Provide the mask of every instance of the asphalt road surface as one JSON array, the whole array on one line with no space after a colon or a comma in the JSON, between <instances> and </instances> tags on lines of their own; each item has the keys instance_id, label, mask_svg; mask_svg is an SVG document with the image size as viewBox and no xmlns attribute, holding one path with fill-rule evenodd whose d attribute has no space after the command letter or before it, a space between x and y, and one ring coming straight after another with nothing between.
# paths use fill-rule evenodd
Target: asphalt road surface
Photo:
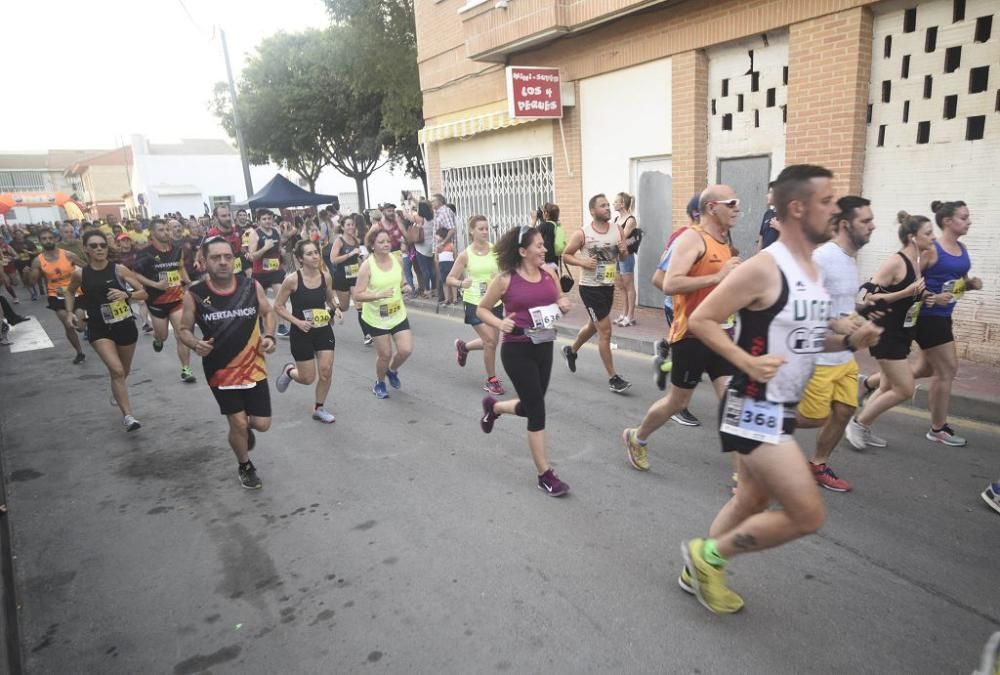
<instances>
[{"instance_id":1,"label":"asphalt road surface","mask_svg":"<svg viewBox=\"0 0 1000 675\"><path fill-rule=\"evenodd\" d=\"M582 351L577 375L557 361L547 401L551 459L573 493L552 500L537 489L521 418L502 417L489 437L479 430L482 368L475 353L464 370L457 367L451 343L472 332L456 320L413 311L415 354L402 370L403 389L384 402L371 396L374 354L363 346L354 316L336 329L338 345L330 403L338 422L327 427L311 420L312 390L294 383L284 396L273 390L273 379L289 356L287 341L269 359L275 422L252 455L265 485L259 492L240 489L224 426L195 356L196 385L181 384L172 341L157 355L142 336L130 385L142 430L126 435L109 398L107 373L90 347L85 365L75 366L53 314L31 303L55 347L0 356L0 422L25 667L29 673L312 673L383 672L970 673L989 634L1000 627L1000 518L980 501L979 492L1000 469L1000 428L956 423L970 446L953 450L923 440L927 421L911 411L888 414L879 428L891 447L861 455L841 446L832 464L857 490L849 494L824 493L830 515L820 533L773 551L742 557L730 564L731 584L747 601L740 615L715 617L677 587L681 540L702 535L728 495L729 465L712 430L666 426L651 442L652 471L640 474L628 466L619 436L657 396L645 356L616 351L618 370L635 384L625 397L610 393L595 349ZM701 386L690 409L708 423L716 418L710 387ZM811 448L814 432L800 432L799 441Z\"/></svg>"}]
</instances>

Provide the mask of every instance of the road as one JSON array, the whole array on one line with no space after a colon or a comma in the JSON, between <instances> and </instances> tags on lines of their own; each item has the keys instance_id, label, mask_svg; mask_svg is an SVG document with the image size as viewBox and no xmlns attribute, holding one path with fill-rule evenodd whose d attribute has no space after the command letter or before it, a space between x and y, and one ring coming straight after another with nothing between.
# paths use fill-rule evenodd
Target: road
<instances>
[{"instance_id":1,"label":"road","mask_svg":"<svg viewBox=\"0 0 1000 675\"><path fill-rule=\"evenodd\" d=\"M747 601L742 614L714 617L677 587L681 540L703 534L727 495L728 465L711 430L668 426L651 441L652 471L641 474L628 467L619 437L624 424L635 424L656 395L645 356L616 351L620 372L636 384L623 398L609 392L594 348L582 352L577 375L557 362L547 401L552 461L573 492L567 499L549 499L536 488L522 420L503 416L489 437L478 429L481 369L474 354L465 370L456 367L451 342L472 332L456 320L414 311L415 354L402 371L403 389L384 402L370 395L374 353L362 346L354 316L339 328L331 404L338 422L327 427L310 420L311 390L295 384L282 396L272 389L274 423L253 452L265 489L241 490L221 418L196 362L197 386L180 383L172 342L157 355L143 336L130 383L142 430L126 435L109 397L107 374L94 352L77 367L52 314L31 304L56 347L0 356L0 424L25 666L29 673L223 673L416 672L923 673L970 672L989 633L1000 628L1000 587L996 557L1000 518L977 495L1000 466L1000 428L961 423L970 446L953 450L923 440L926 420L910 412L889 414L879 429L891 447L863 454L839 448L833 466L857 488L851 495L824 493L830 516L819 534L778 549L732 562L730 583ZM690 408L705 421L716 418L710 388L702 386ZM289 354L285 341L268 361L272 380ZM800 441L810 448L815 434L802 431Z\"/></svg>"}]
</instances>

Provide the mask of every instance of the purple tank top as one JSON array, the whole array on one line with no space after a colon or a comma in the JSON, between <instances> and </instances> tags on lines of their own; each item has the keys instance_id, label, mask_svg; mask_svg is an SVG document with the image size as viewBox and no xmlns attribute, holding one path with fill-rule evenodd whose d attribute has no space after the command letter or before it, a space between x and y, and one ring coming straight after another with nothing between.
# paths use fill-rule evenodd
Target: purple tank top
<instances>
[{"instance_id":1,"label":"purple tank top","mask_svg":"<svg viewBox=\"0 0 1000 675\"><path fill-rule=\"evenodd\" d=\"M538 282L533 283L526 280L516 271L511 272L510 283L506 292L502 297L505 317L514 314L514 324L523 330L529 329L533 326L530 309L537 307L550 305L557 302L559 295L559 290L551 275L546 270L540 270L541 278ZM523 335L503 334L502 341L507 342L531 342L530 337Z\"/></svg>"}]
</instances>

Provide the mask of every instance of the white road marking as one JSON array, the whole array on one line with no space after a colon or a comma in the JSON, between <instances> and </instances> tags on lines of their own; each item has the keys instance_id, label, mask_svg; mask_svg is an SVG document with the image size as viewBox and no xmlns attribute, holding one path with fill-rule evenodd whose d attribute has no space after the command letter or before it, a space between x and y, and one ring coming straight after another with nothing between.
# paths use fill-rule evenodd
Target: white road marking
<instances>
[{"instance_id":1,"label":"white road marking","mask_svg":"<svg viewBox=\"0 0 1000 675\"><path fill-rule=\"evenodd\" d=\"M45 330L33 315L29 320L11 328L9 338L13 343L10 347L10 353L24 352L54 347Z\"/></svg>"}]
</instances>

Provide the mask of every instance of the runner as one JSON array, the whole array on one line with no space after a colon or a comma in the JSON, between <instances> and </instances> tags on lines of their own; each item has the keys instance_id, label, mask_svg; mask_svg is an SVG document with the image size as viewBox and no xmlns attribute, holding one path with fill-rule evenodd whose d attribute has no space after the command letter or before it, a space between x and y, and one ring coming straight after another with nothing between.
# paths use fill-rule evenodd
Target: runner
<instances>
[{"instance_id":1,"label":"runner","mask_svg":"<svg viewBox=\"0 0 1000 675\"><path fill-rule=\"evenodd\" d=\"M41 254L33 259L30 270L30 282L33 287L42 276L46 280L48 308L55 311L64 328L66 338L76 353L72 364L81 364L85 359L79 336L74 325L83 326L84 321L83 306L76 309L78 314L76 322L71 321L65 303L67 290L73 273L76 267L82 267L87 264L75 254L62 249L57 249L55 235L49 230L43 230L39 237L43 250Z\"/></svg>"},{"instance_id":2,"label":"runner","mask_svg":"<svg viewBox=\"0 0 1000 675\"><path fill-rule=\"evenodd\" d=\"M490 433L498 416L506 414L527 418L528 445L538 474L537 486L551 496L559 497L568 493L571 488L557 477L548 461L545 430L546 414L544 399L550 379L553 359L553 343L556 337L555 321L570 310L570 301L561 292L557 273L545 264L545 248L541 234L536 227L523 226L507 232L496 245L496 258L500 273L490 283L477 308L477 317L485 324L502 333L501 360L518 396L514 400L499 401L489 394L482 400L483 414L480 421L484 433ZM501 300L507 313L502 320L495 313L495 307Z\"/></svg>"},{"instance_id":3,"label":"runner","mask_svg":"<svg viewBox=\"0 0 1000 675\"><path fill-rule=\"evenodd\" d=\"M174 330L177 354L181 367L181 380L186 383L195 383L196 379L190 367L190 350L178 337L184 288L191 283L183 264L183 250L173 244L169 222L154 217L150 227L151 236L150 245L136 255L134 271L146 290L148 297L146 304L152 320L154 331L153 349L158 353L162 351L171 326Z\"/></svg>"},{"instance_id":4,"label":"runner","mask_svg":"<svg viewBox=\"0 0 1000 675\"><path fill-rule=\"evenodd\" d=\"M133 416L127 386L127 381L138 338L138 333L129 303L130 299L141 300L147 296L138 277L126 267L108 262L109 244L106 236L99 230L89 230L84 233L82 242L88 253L89 263L73 270L65 296L65 310L75 329L83 328L75 305L78 290L83 290L79 300L87 311L88 340L106 366L110 376L113 403L118 406L123 416L123 425L128 433L141 428L140 422Z\"/></svg>"},{"instance_id":5,"label":"runner","mask_svg":"<svg viewBox=\"0 0 1000 675\"><path fill-rule=\"evenodd\" d=\"M617 260L628 252L619 228L610 223L610 206L605 195L599 194L590 199L589 206L592 221L570 236L563 255L564 264L581 267L583 271L579 283L579 293L590 319L580 330L572 345L563 347L562 352L570 371L575 373L579 349L597 333L600 356L609 377L609 388L615 393L624 393L632 385L615 372L611 349L612 325L609 317L613 303ZM584 256L576 255L583 249Z\"/></svg>"},{"instance_id":6,"label":"runner","mask_svg":"<svg viewBox=\"0 0 1000 675\"><path fill-rule=\"evenodd\" d=\"M921 262L934 248L933 224L925 216L912 216L901 210L896 217L899 223L898 236L904 248L885 261L869 282L862 286L866 302L886 305L886 316L880 320L885 329L878 344L870 349L870 353L877 361L880 369L879 390L869 398L861 412L848 423L845 432L848 441L856 450L863 451L866 446L885 447L887 442L871 434L871 426L881 414L914 395L914 377L907 360L911 347L919 312L926 293L925 281L921 272Z\"/></svg>"},{"instance_id":7,"label":"runner","mask_svg":"<svg viewBox=\"0 0 1000 675\"><path fill-rule=\"evenodd\" d=\"M625 327L635 325L636 293L634 278L636 259L636 253L628 251L619 260L617 265L618 277L616 281L617 285L625 299L624 313L619 315L617 319L611 322L615 325ZM623 237L627 243L634 237L637 226L637 221L632 211L634 200L633 196L624 192L619 192L616 197L613 207L617 214L614 220L614 224L621 229Z\"/></svg>"},{"instance_id":8,"label":"runner","mask_svg":"<svg viewBox=\"0 0 1000 675\"><path fill-rule=\"evenodd\" d=\"M300 268L297 272L287 275L278 292L275 302L275 312L291 324L290 345L294 363L286 364L276 382L276 389L281 393L285 392L292 381L308 386L316 380L316 395L312 418L323 423L333 423L336 417L324 407L331 383L335 341L329 308L333 306L335 318L342 323L341 306L334 293L330 278L322 272L325 266L317 243L307 240L298 240L293 254ZM291 313L284 305L291 298Z\"/></svg>"},{"instance_id":9,"label":"runner","mask_svg":"<svg viewBox=\"0 0 1000 675\"><path fill-rule=\"evenodd\" d=\"M720 406L720 435L723 452L738 452L739 489L714 519L707 539L695 538L681 546L686 565L678 582L684 590L694 593L703 606L720 615L741 610L744 601L726 586L725 565L733 556L775 547L816 531L825 520L824 505L801 450L792 436L795 426L795 408L819 352L858 348L874 344L881 330L867 322L844 336L828 330L832 304L810 255L815 247L831 237L832 217L836 211L830 171L818 166L797 165L784 168L774 184L774 203L783 227L780 240L735 269L689 318L691 332L708 348L739 368ZM738 311L741 329L735 344L720 324ZM781 505L782 510L767 510L772 499Z\"/></svg>"},{"instance_id":10,"label":"runner","mask_svg":"<svg viewBox=\"0 0 1000 675\"><path fill-rule=\"evenodd\" d=\"M18 257L16 252L2 236L0 236L0 284L2 284L15 304L20 304L13 284L17 271L16 261Z\"/></svg>"},{"instance_id":11,"label":"runner","mask_svg":"<svg viewBox=\"0 0 1000 675\"><path fill-rule=\"evenodd\" d=\"M34 242L28 238L25 230L18 228L13 230L13 238L9 245L16 254L15 269L23 284L28 290L32 301L38 301L39 294L36 284L31 282L31 271L32 262L38 254L38 249Z\"/></svg>"},{"instance_id":12,"label":"runner","mask_svg":"<svg viewBox=\"0 0 1000 675\"><path fill-rule=\"evenodd\" d=\"M482 388L493 396L501 396L506 392L496 375L496 350L499 339L499 331L478 318L477 307L492 280L499 272L496 253L489 241L489 225L486 216L477 215L470 218L468 228L471 243L457 258L445 283L450 287L463 289L462 293L465 315L465 323L473 328L478 337L468 342L456 338L455 345L458 365L464 368L470 351L482 350L487 378ZM503 317L503 303L498 299L491 310L500 321Z\"/></svg>"},{"instance_id":13,"label":"runner","mask_svg":"<svg viewBox=\"0 0 1000 675\"><path fill-rule=\"evenodd\" d=\"M391 240L389 234L381 229L373 229L368 234L367 247L373 254L361 264L354 290L355 301L363 303L363 318L374 341L377 354L376 363L376 380L371 391L378 399L385 399L389 397L385 382L387 376L392 387L398 390L401 386L398 370L412 353L412 337L402 293L411 287L403 281L402 267L397 258L391 254Z\"/></svg>"},{"instance_id":14,"label":"runner","mask_svg":"<svg viewBox=\"0 0 1000 675\"><path fill-rule=\"evenodd\" d=\"M358 238L355 218L346 215L342 221L343 233L336 236L331 247L329 258L333 272L333 287L337 294L338 303L341 308L350 307L351 290L355 287L363 257L367 257L367 250ZM362 317L362 304L355 301L359 325L363 336L363 344L368 347L373 343L373 339Z\"/></svg>"},{"instance_id":15,"label":"runner","mask_svg":"<svg viewBox=\"0 0 1000 675\"><path fill-rule=\"evenodd\" d=\"M850 350L818 354L816 361L816 367L802 395L798 408L797 425L802 428L820 428L810 466L817 484L831 491L848 493L852 488L849 482L838 477L828 465L833 450L843 437L845 428L853 416L858 404L858 365ZM855 302L859 282L856 258L859 250L868 243L875 228L869 200L856 196L846 196L838 200L833 240L819 246L812 254L813 262L822 274L823 284L832 300L834 316L851 321L857 316ZM881 441L872 437L872 443Z\"/></svg>"},{"instance_id":16,"label":"runner","mask_svg":"<svg viewBox=\"0 0 1000 675\"><path fill-rule=\"evenodd\" d=\"M66 221L59 226L59 232L60 236L57 247L75 255L81 260L86 261L87 259L81 240L78 238L72 222ZM112 243L109 239L109 244Z\"/></svg>"},{"instance_id":17,"label":"runner","mask_svg":"<svg viewBox=\"0 0 1000 675\"><path fill-rule=\"evenodd\" d=\"M241 229L234 227L231 213L228 206L218 205L213 210L213 225L206 231L206 237L219 237L229 242L233 253L233 273L250 276L252 268L248 258L243 249ZM197 254L196 267L202 274L206 268L200 246ZM244 226L246 221L246 213L243 209L239 211L237 221L242 219Z\"/></svg>"},{"instance_id":18,"label":"runner","mask_svg":"<svg viewBox=\"0 0 1000 675\"><path fill-rule=\"evenodd\" d=\"M257 212L258 227L248 231L250 232L246 247L253 264L253 278L261 285L265 292L272 291L276 293L285 277L281 262L281 234L274 226L274 214L266 209ZM289 327L280 321L277 330L277 337L289 338Z\"/></svg>"},{"instance_id":19,"label":"runner","mask_svg":"<svg viewBox=\"0 0 1000 675\"><path fill-rule=\"evenodd\" d=\"M184 296L179 339L201 356L206 379L229 426L228 441L239 463L238 474L241 485L248 489L261 489L262 483L248 453L256 444L254 431L267 432L271 423L271 407L264 354L275 351L276 341L272 333L276 322L275 315L261 286L254 280L233 272L234 256L230 242L221 238L209 237L201 247L208 274L207 279L191 286ZM192 332L196 322L204 338L197 339ZM264 337L260 332L261 321L264 327Z\"/></svg>"},{"instance_id":20,"label":"runner","mask_svg":"<svg viewBox=\"0 0 1000 675\"><path fill-rule=\"evenodd\" d=\"M728 241L728 234L740 215L739 200L730 186L714 185L702 192L699 202L700 224L690 226L674 242L662 288L664 292L673 294L674 319L671 325L669 338L673 361L670 373L671 386L669 392L648 409L639 427L624 429L623 437L628 460L633 467L642 471L649 470L647 441L652 434L675 415L688 407L696 387L707 372L718 397L723 397L727 383L736 370L721 354L711 350L689 330L689 320L692 313L709 295L740 263L740 258L732 256ZM723 327L731 326L734 319L730 317Z\"/></svg>"}]
</instances>

